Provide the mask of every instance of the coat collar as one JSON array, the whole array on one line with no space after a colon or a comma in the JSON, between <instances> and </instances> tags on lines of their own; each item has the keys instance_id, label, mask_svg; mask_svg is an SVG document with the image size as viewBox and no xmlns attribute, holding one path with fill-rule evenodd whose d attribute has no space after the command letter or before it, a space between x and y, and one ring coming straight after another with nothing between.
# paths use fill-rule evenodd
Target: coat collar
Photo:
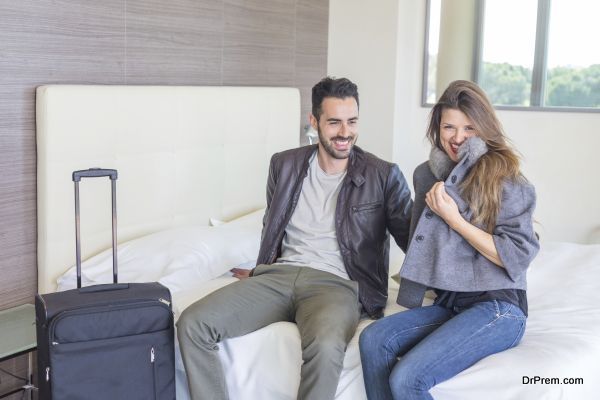
<instances>
[{"instance_id":1,"label":"coat collar","mask_svg":"<svg viewBox=\"0 0 600 400\"><path fill-rule=\"evenodd\" d=\"M488 150L487 146L481 138L475 136L466 140L464 144L460 146L458 155L459 159L458 163L451 160L446 153L437 146L432 147L428 163L433 175L439 180L446 181L450 175L456 176L451 183L456 183L457 180L461 181L470 169Z\"/></svg>"},{"instance_id":2,"label":"coat collar","mask_svg":"<svg viewBox=\"0 0 600 400\"><path fill-rule=\"evenodd\" d=\"M431 149L428 162L431 171L437 180L446 180L450 173L456 165L456 163L450 159L446 153L437 146L435 144Z\"/></svg>"}]
</instances>

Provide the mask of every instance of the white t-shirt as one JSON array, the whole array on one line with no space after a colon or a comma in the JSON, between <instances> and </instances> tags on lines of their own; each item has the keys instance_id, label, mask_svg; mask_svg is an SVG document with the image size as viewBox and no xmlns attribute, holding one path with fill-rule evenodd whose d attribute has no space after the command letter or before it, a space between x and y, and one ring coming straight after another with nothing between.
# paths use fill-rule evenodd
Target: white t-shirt
<instances>
[{"instance_id":1,"label":"white t-shirt","mask_svg":"<svg viewBox=\"0 0 600 400\"><path fill-rule=\"evenodd\" d=\"M333 175L328 175L320 168L316 150L309 162L308 174L304 179L297 205L285 230L282 246L282 253L275 263L310 267L331 273L349 280L338 244L335 226L335 213L338 195L347 171Z\"/></svg>"}]
</instances>

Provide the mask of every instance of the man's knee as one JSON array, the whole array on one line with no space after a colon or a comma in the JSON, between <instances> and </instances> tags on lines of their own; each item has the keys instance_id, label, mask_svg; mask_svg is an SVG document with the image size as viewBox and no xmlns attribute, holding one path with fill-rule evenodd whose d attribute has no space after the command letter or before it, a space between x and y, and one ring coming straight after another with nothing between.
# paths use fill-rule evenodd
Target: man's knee
<instances>
[{"instance_id":1,"label":"man's knee","mask_svg":"<svg viewBox=\"0 0 600 400\"><path fill-rule=\"evenodd\" d=\"M303 357L305 361L316 359L324 362L342 365L345 354L347 343L345 339L339 335L318 335L306 341L303 351Z\"/></svg>"},{"instance_id":2,"label":"man's knee","mask_svg":"<svg viewBox=\"0 0 600 400\"><path fill-rule=\"evenodd\" d=\"M214 345L218 339L212 319L209 313L204 313L195 305L193 305L184 310L177 322L177 334L180 342L184 345L190 341L198 345Z\"/></svg>"},{"instance_id":3,"label":"man's knee","mask_svg":"<svg viewBox=\"0 0 600 400\"><path fill-rule=\"evenodd\" d=\"M360 317L358 307L349 306L344 308L330 309L318 313L310 318L301 322L308 328L304 331L309 338L317 338L323 341L341 341L344 346L350 341L355 334Z\"/></svg>"}]
</instances>

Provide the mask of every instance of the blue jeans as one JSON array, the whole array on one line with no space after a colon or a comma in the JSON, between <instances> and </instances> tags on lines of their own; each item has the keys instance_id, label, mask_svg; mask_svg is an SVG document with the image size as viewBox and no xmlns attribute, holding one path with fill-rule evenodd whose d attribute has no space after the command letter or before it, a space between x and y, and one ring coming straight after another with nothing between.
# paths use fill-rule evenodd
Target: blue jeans
<instances>
[{"instance_id":1,"label":"blue jeans","mask_svg":"<svg viewBox=\"0 0 600 400\"><path fill-rule=\"evenodd\" d=\"M524 334L526 318L520 308L507 302L496 300L478 303L466 309L449 309L435 305L412 309L388 316L369 325L362 333L359 341L361 358L367 396L369 400L404 399L402 400L434 399L428 392L433 386L454 376L487 356L516 346Z\"/></svg>"}]
</instances>

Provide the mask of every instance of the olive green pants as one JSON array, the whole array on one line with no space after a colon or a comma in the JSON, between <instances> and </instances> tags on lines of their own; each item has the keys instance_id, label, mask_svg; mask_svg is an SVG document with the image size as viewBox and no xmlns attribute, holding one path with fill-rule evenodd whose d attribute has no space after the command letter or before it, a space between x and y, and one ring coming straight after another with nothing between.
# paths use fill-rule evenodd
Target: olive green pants
<instances>
[{"instance_id":1,"label":"olive green pants","mask_svg":"<svg viewBox=\"0 0 600 400\"><path fill-rule=\"evenodd\" d=\"M254 276L226 286L210 294L188 307L182 314L177 324L179 342L186 371L191 396L193 400L222 400L229 399L222 366L218 354L218 342L227 338L237 337L254 331L275 322L286 321L295 322L300 332L303 362L297 399L305 400L325 400L334 398L343 364L346 347L355 332L361 312L358 296L358 284L329 273L310 268L284 265L260 265L255 269Z\"/></svg>"}]
</instances>

